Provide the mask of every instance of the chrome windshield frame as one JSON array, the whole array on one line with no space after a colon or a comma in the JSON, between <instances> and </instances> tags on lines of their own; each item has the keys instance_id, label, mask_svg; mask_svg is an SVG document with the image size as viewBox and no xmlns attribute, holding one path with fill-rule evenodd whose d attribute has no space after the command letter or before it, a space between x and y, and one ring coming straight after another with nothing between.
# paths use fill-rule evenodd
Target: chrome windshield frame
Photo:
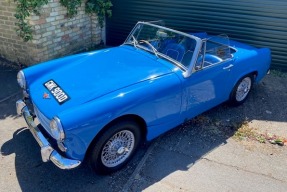
<instances>
[{"instance_id":1,"label":"chrome windshield frame","mask_svg":"<svg viewBox=\"0 0 287 192\"><path fill-rule=\"evenodd\" d=\"M180 68L183 72L183 77L187 78L188 77L192 74L193 70L193 66L194 66L197 60L202 44L202 39L199 38L195 36L182 32L172 29L158 25L147 22L139 21L134 27L126 39L123 44L128 44L128 41L134 33L137 28L138 25L141 24L147 25L161 29L173 32L190 38L195 40L196 42L196 44L192 58L188 67L186 67L179 62L162 54L158 52L158 55L168 60ZM142 46L140 47L146 50L148 49L144 48Z\"/></svg>"}]
</instances>

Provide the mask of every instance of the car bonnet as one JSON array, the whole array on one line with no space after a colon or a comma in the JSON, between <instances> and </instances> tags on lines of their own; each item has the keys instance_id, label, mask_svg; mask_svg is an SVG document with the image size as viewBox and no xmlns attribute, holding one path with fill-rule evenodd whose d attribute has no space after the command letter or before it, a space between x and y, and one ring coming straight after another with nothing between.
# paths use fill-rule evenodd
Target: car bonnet
<instances>
[{"instance_id":1,"label":"car bonnet","mask_svg":"<svg viewBox=\"0 0 287 192\"><path fill-rule=\"evenodd\" d=\"M163 75L171 72L170 68L157 61L154 56L149 53L127 46L119 46L121 47L112 48L89 53L88 56L80 57L66 65L60 66L44 74L29 85L30 93L33 102L37 107L46 117L50 119L58 113L69 108L74 107L98 98L112 92L128 86L134 84L144 81L148 79ZM60 100L54 93L56 89L61 92ZM54 83L52 87L50 82Z\"/></svg>"}]
</instances>

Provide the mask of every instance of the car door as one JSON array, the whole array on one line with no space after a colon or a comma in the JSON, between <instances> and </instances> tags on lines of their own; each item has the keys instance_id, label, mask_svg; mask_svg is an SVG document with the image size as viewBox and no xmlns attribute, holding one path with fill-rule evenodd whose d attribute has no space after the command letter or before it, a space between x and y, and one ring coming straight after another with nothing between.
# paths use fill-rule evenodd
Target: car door
<instances>
[{"instance_id":1,"label":"car door","mask_svg":"<svg viewBox=\"0 0 287 192\"><path fill-rule=\"evenodd\" d=\"M184 79L183 84L183 105L184 103L183 109L185 109L185 118L191 118L221 103L225 101L229 98L230 90L230 76L233 65L233 58L229 57L223 59L219 58L210 52L206 52L205 42L198 57L199 65L195 64L193 72L190 76Z\"/></svg>"}]
</instances>

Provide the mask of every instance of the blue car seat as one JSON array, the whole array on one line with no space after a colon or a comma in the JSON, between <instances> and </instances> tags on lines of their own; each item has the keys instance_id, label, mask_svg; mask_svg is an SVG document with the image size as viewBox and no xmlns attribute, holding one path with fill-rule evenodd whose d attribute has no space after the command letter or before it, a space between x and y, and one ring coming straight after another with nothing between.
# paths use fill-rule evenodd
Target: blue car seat
<instances>
[{"instance_id":1,"label":"blue car seat","mask_svg":"<svg viewBox=\"0 0 287 192\"><path fill-rule=\"evenodd\" d=\"M164 48L163 53L173 59L177 61L181 62L185 53L185 49L184 45L175 43L171 43L169 44Z\"/></svg>"}]
</instances>

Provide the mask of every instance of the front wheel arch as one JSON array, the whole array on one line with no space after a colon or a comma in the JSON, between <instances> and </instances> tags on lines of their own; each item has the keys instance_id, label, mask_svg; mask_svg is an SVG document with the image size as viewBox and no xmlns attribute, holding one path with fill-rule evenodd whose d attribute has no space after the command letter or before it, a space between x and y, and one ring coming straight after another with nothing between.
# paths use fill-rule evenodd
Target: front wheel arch
<instances>
[{"instance_id":1,"label":"front wheel arch","mask_svg":"<svg viewBox=\"0 0 287 192\"><path fill-rule=\"evenodd\" d=\"M142 141L144 142L146 141L147 133L147 126L145 120L141 117L137 115L130 114L128 115L124 115L117 118L113 120L103 127L97 134L89 145L88 149L86 151L85 156L85 160L86 162L89 157L90 152L91 154L92 147L95 143L109 128L118 123L124 121L133 121L139 125L140 130L142 137Z\"/></svg>"},{"instance_id":2,"label":"front wheel arch","mask_svg":"<svg viewBox=\"0 0 287 192\"><path fill-rule=\"evenodd\" d=\"M89 156L89 163L92 169L97 173L102 174L106 174L117 171L122 168L126 164L127 164L136 152L138 148L142 142L142 136L141 131L138 124L133 121L120 121L115 124L112 124L110 128L105 132L101 136L91 147L91 150Z\"/></svg>"}]
</instances>

